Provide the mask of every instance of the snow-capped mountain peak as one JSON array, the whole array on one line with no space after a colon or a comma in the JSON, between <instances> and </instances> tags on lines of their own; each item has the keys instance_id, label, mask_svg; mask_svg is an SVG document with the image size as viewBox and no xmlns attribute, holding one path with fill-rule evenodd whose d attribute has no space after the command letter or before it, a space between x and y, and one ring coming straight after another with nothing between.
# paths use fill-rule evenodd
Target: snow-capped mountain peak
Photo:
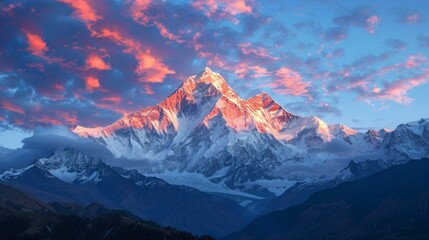
<instances>
[{"instance_id":1,"label":"snow-capped mountain peak","mask_svg":"<svg viewBox=\"0 0 429 240\"><path fill-rule=\"evenodd\" d=\"M88 137L105 146L117 157L148 161L154 166L143 170L148 172L185 171L200 173L207 177L221 178L229 187L236 187L249 181L278 177L273 171L288 161L305 157L306 149L337 139L351 145L359 146L360 149L371 150L376 144L365 141L363 134L341 124L329 125L318 117L301 117L287 111L267 93L263 92L245 101L230 87L224 77L208 68L206 68L198 74L188 78L169 96L156 106L149 107L123 117L107 127L95 128L78 127L73 131L83 137Z\"/></svg>"},{"instance_id":2,"label":"snow-capped mountain peak","mask_svg":"<svg viewBox=\"0 0 429 240\"><path fill-rule=\"evenodd\" d=\"M61 149L56 151L50 156L46 158L42 158L35 161L33 165L49 173L63 181L68 182L82 183L92 181L100 181L105 174L109 174L109 171L106 171L107 165L98 158L92 157L72 149Z\"/></svg>"},{"instance_id":3,"label":"snow-capped mountain peak","mask_svg":"<svg viewBox=\"0 0 429 240\"><path fill-rule=\"evenodd\" d=\"M429 118L423 118L418 121L410 122L405 124L401 124L393 131L387 132L385 137L379 147L379 149L387 150L391 154L393 154L396 158L401 156L407 158L418 159L429 156Z\"/></svg>"}]
</instances>

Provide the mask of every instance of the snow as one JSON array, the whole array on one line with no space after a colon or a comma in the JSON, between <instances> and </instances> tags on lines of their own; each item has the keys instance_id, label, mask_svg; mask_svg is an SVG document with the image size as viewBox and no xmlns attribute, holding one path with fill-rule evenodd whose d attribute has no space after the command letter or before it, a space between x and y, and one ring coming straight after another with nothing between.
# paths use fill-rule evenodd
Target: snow
<instances>
[{"instance_id":1,"label":"snow","mask_svg":"<svg viewBox=\"0 0 429 240\"><path fill-rule=\"evenodd\" d=\"M25 168L19 169L10 169L3 172L0 172L0 180L4 180L12 178L18 176L22 174L26 171L32 167L34 166L32 165L29 166Z\"/></svg>"},{"instance_id":2,"label":"snow","mask_svg":"<svg viewBox=\"0 0 429 240\"><path fill-rule=\"evenodd\" d=\"M219 184L211 182L210 180L203 175L199 173L192 173L184 171L185 172L173 171L167 171L163 173L149 174L145 174L146 176L150 176L159 178L165 181L170 184L175 185L182 185L195 188L203 192L218 193L226 194L244 197L254 199L262 199L261 197L229 188L221 183Z\"/></svg>"},{"instance_id":3,"label":"snow","mask_svg":"<svg viewBox=\"0 0 429 240\"><path fill-rule=\"evenodd\" d=\"M252 182L245 183L248 188L250 188L253 186L259 186L265 188L276 195L277 196L281 195L281 194L289 188L293 186L297 181L284 179L278 179L270 180L263 179Z\"/></svg>"},{"instance_id":4,"label":"snow","mask_svg":"<svg viewBox=\"0 0 429 240\"><path fill-rule=\"evenodd\" d=\"M48 170L52 175L61 180L65 182L71 183L75 181L77 179L78 173L76 172L68 172L68 168L65 166L61 166L60 168L52 170Z\"/></svg>"},{"instance_id":5,"label":"snow","mask_svg":"<svg viewBox=\"0 0 429 240\"><path fill-rule=\"evenodd\" d=\"M241 99L230 87L222 76L206 67L200 74L189 77L176 91L158 105L150 107L123 117L108 127L88 129L79 126L74 130L79 135L92 138L105 146L117 157L124 157L144 164L149 163L150 167L141 169L143 174L156 172L156 176L174 184L192 186L204 191L229 192L235 194L246 194L227 187L221 183L217 184L210 182L210 178L219 178L226 180L229 170L234 171L235 163L227 160L225 164L219 163L212 172L216 172L207 178L200 173L209 167L213 168L213 163L226 152L232 156L239 156L244 153L260 152L266 150L274 155L260 163L259 159L249 159L245 164L254 164L276 177L288 178L287 173L293 173L304 178L320 174L314 167L324 167L322 160L334 161L338 159L372 151L378 143L370 143L364 139L366 135L341 124L329 125L317 117L301 117L290 114L265 92L247 100ZM252 183L248 183L248 188L258 185L278 194L295 182L291 180L264 180L261 174L261 179ZM352 150L339 153L325 151L328 147L323 144L339 140ZM328 171L335 170L336 164L331 164ZM185 169L194 173L182 172ZM300 160L300 164L293 163ZM309 175L309 171L315 171Z\"/></svg>"}]
</instances>

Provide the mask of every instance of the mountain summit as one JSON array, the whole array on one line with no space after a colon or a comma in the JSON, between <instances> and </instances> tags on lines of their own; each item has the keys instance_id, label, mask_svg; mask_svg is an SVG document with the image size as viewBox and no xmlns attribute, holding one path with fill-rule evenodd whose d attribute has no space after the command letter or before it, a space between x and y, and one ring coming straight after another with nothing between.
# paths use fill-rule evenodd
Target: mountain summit
<instances>
[{"instance_id":1,"label":"mountain summit","mask_svg":"<svg viewBox=\"0 0 429 240\"><path fill-rule=\"evenodd\" d=\"M77 127L74 132L83 137L87 137L107 147L115 156L129 158L148 165L140 169L146 173L161 174L175 171L181 173L187 172L201 174L212 182L221 183L228 187L254 193L260 193L261 187L258 181L284 179L285 175L276 170L291 163L305 159L309 151L324 149L326 143L337 140L350 147L352 152L359 153L371 151L382 141L374 141L374 136L369 136L342 125L329 125L316 117L301 117L287 111L269 95L263 92L246 100L241 98L228 84L222 76L207 67L198 74L187 78L180 87L158 105L149 107L125 116L109 126L93 128ZM319 155L323 158L337 158L339 153ZM285 189L273 190L272 185L262 187L274 192Z\"/></svg>"}]
</instances>

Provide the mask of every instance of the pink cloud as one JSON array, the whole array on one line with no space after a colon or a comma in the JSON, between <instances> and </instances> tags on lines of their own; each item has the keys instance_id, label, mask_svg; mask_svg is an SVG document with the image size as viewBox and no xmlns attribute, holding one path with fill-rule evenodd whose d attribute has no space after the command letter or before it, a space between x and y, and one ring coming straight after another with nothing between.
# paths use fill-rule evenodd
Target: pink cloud
<instances>
[{"instance_id":1,"label":"pink cloud","mask_svg":"<svg viewBox=\"0 0 429 240\"><path fill-rule=\"evenodd\" d=\"M236 66L234 66L234 73L240 78L250 77L251 78L258 78L270 76L272 74L267 69L258 65L248 66L248 65L244 63L241 63Z\"/></svg>"},{"instance_id":2,"label":"pink cloud","mask_svg":"<svg viewBox=\"0 0 429 240\"><path fill-rule=\"evenodd\" d=\"M367 23L366 27L367 31L373 34L374 33L376 28L380 22L380 17L376 15L373 15L368 18L367 17L366 23Z\"/></svg>"},{"instance_id":3,"label":"pink cloud","mask_svg":"<svg viewBox=\"0 0 429 240\"><path fill-rule=\"evenodd\" d=\"M4 4L6 5L1 4L0 6L0 10L11 15L13 14L13 11L14 9L22 7L22 4L20 3L10 3L8 4Z\"/></svg>"},{"instance_id":4,"label":"pink cloud","mask_svg":"<svg viewBox=\"0 0 429 240\"><path fill-rule=\"evenodd\" d=\"M25 113L23 109L19 106L15 105L14 104L10 102L9 102L4 101L0 102L0 108L4 109L8 111L24 115Z\"/></svg>"},{"instance_id":5,"label":"pink cloud","mask_svg":"<svg viewBox=\"0 0 429 240\"><path fill-rule=\"evenodd\" d=\"M151 95L155 94L155 93L149 84L145 84L144 86L144 90L145 94Z\"/></svg>"},{"instance_id":6,"label":"pink cloud","mask_svg":"<svg viewBox=\"0 0 429 240\"><path fill-rule=\"evenodd\" d=\"M120 96L114 95L112 96L104 97L100 99L101 101L106 102L110 102L118 104L119 103L123 100L122 99Z\"/></svg>"},{"instance_id":7,"label":"pink cloud","mask_svg":"<svg viewBox=\"0 0 429 240\"><path fill-rule=\"evenodd\" d=\"M417 67L426 62L427 62L427 58L422 54L415 54L417 55L413 55L409 56L408 60L406 61L405 66L407 68L412 68Z\"/></svg>"},{"instance_id":8,"label":"pink cloud","mask_svg":"<svg viewBox=\"0 0 429 240\"><path fill-rule=\"evenodd\" d=\"M120 106L117 106L122 103L122 99L120 96L116 95L111 95L113 96L109 96L101 98L99 102L95 104L96 107L101 109L105 109L119 113L123 115L129 114L128 113L128 111Z\"/></svg>"},{"instance_id":9,"label":"pink cloud","mask_svg":"<svg viewBox=\"0 0 429 240\"><path fill-rule=\"evenodd\" d=\"M248 14L252 13L252 7L244 0L193 0L192 6L198 10L203 11L209 17L219 17L230 20L235 23L238 23L238 20L232 16L240 14Z\"/></svg>"},{"instance_id":10,"label":"pink cloud","mask_svg":"<svg viewBox=\"0 0 429 240\"><path fill-rule=\"evenodd\" d=\"M39 35L28 32L25 33L26 35L28 47L27 50L32 54L39 57L45 57L45 52L48 51L48 48L46 43Z\"/></svg>"},{"instance_id":11,"label":"pink cloud","mask_svg":"<svg viewBox=\"0 0 429 240\"><path fill-rule=\"evenodd\" d=\"M107 70L111 70L111 66L104 61L101 57L96 54L92 54L90 55L89 55L86 61L86 68L89 69Z\"/></svg>"},{"instance_id":12,"label":"pink cloud","mask_svg":"<svg viewBox=\"0 0 429 240\"><path fill-rule=\"evenodd\" d=\"M416 87L427 83L429 79L429 70L426 70L424 73L411 78L406 78L391 82L386 84L384 89L376 91L372 97L376 99L389 99L402 104L408 104L415 100L407 96L408 91Z\"/></svg>"},{"instance_id":13,"label":"pink cloud","mask_svg":"<svg viewBox=\"0 0 429 240\"><path fill-rule=\"evenodd\" d=\"M415 13L413 14L407 15L405 18L406 23L408 24L412 24L420 22L420 18L419 14Z\"/></svg>"},{"instance_id":14,"label":"pink cloud","mask_svg":"<svg viewBox=\"0 0 429 240\"><path fill-rule=\"evenodd\" d=\"M303 81L302 76L297 72L293 70L286 67L282 67L275 72L276 79L269 84L270 87L274 88L274 92L296 96L305 96L309 97L308 93L308 89L311 85L311 83Z\"/></svg>"},{"instance_id":15,"label":"pink cloud","mask_svg":"<svg viewBox=\"0 0 429 240\"><path fill-rule=\"evenodd\" d=\"M274 57L269 54L267 49L262 47L257 47L253 46L253 44L249 42L244 42L239 44L238 45L238 46L240 50L244 55L248 55L252 54L261 58L274 59L279 59L275 57Z\"/></svg>"},{"instance_id":16,"label":"pink cloud","mask_svg":"<svg viewBox=\"0 0 429 240\"><path fill-rule=\"evenodd\" d=\"M47 114L42 115L38 115L37 117L33 116L30 118L31 122L35 125L41 125L39 124L48 125L61 125L76 126L78 122L77 115L73 112L59 111L55 110L52 115L45 115Z\"/></svg>"}]
</instances>

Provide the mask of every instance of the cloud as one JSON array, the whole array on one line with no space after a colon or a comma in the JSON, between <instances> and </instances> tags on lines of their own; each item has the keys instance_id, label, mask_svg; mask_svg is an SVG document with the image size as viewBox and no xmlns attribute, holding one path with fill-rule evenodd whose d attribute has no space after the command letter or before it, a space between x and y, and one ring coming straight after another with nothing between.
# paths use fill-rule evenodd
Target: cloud
<instances>
[{"instance_id":1,"label":"cloud","mask_svg":"<svg viewBox=\"0 0 429 240\"><path fill-rule=\"evenodd\" d=\"M92 76L88 76L86 79L85 83L86 85L87 90L88 90L92 91L97 89L101 87L101 86L98 79Z\"/></svg>"},{"instance_id":2,"label":"cloud","mask_svg":"<svg viewBox=\"0 0 429 240\"><path fill-rule=\"evenodd\" d=\"M384 88L379 88L377 87L373 88L372 92L364 94L360 98L381 99L385 99L392 100L398 103L407 104L411 103L414 100L408 96L408 91L418 86L425 84L429 81L429 70L425 70L422 74L419 74L409 78L405 78L389 82L384 83Z\"/></svg>"},{"instance_id":3,"label":"cloud","mask_svg":"<svg viewBox=\"0 0 429 240\"><path fill-rule=\"evenodd\" d=\"M366 19L367 23L366 29L371 33L375 33L375 30L380 21L380 17L377 16L377 15L373 15Z\"/></svg>"},{"instance_id":4,"label":"cloud","mask_svg":"<svg viewBox=\"0 0 429 240\"><path fill-rule=\"evenodd\" d=\"M199 10L204 10L208 16L214 15L217 11L221 11L231 15L243 14L244 13L249 13L253 12L251 6L247 4L245 0L210 0L206 1L198 0L194 0L192 4L193 6Z\"/></svg>"},{"instance_id":5,"label":"cloud","mask_svg":"<svg viewBox=\"0 0 429 240\"><path fill-rule=\"evenodd\" d=\"M119 32L113 31L105 28L100 31L96 36L101 37L107 38L113 41L119 45L125 48L125 52L133 55L138 63L137 67L135 70L136 73L141 76L140 81L143 82L163 82L164 78L169 74L175 74L176 72L167 67L161 60L157 58L152 54L150 49L143 50L142 44L138 42L133 39L122 36Z\"/></svg>"},{"instance_id":6,"label":"cloud","mask_svg":"<svg viewBox=\"0 0 429 240\"><path fill-rule=\"evenodd\" d=\"M418 40L419 45L420 47L429 48L429 35L420 35L417 40Z\"/></svg>"},{"instance_id":7,"label":"cloud","mask_svg":"<svg viewBox=\"0 0 429 240\"><path fill-rule=\"evenodd\" d=\"M104 160L108 160L113 158L113 155L104 147L88 139L82 138L68 130L65 126L55 126L47 128L39 127L35 128L32 136L23 140L24 145L5 156L0 160L0 169L11 168L22 168L29 165L36 160L51 155L55 150L60 149L70 148L88 155L100 158Z\"/></svg>"},{"instance_id":8,"label":"cloud","mask_svg":"<svg viewBox=\"0 0 429 240\"><path fill-rule=\"evenodd\" d=\"M148 12L149 8L152 3L152 0L134 0L136 1L132 1L132 3L130 7L129 8L130 16L137 22L145 26L151 26L151 25L155 26L163 37L176 42L180 43L184 43L184 41L179 37L181 36L173 34L160 20L159 20L157 16L153 16Z\"/></svg>"},{"instance_id":9,"label":"cloud","mask_svg":"<svg viewBox=\"0 0 429 240\"><path fill-rule=\"evenodd\" d=\"M28 45L28 51L32 54L39 57L43 57L45 56L45 52L48 51L48 48L46 44L39 35L28 32L25 32L26 36Z\"/></svg>"},{"instance_id":10,"label":"cloud","mask_svg":"<svg viewBox=\"0 0 429 240\"><path fill-rule=\"evenodd\" d=\"M108 70L112 69L111 68L111 66L104 61L101 57L96 54L92 54L90 55L89 55L86 61L86 65L87 69Z\"/></svg>"},{"instance_id":11,"label":"cloud","mask_svg":"<svg viewBox=\"0 0 429 240\"><path fill-rule=\"evenodd\" d=\"M317 145L310 148L307 150L311 153L323 152L334 153L341 153L353 151L354 149L351 145L342 140L338 139L333 139L332 141L326 142L322 144Z\"/></svg>"},{"instance_id":12,"label":"cloud","mask_svg":"<svg viewBox=\"0 0 429 240\"><path fill-rule=\"evenodd\" d=\"M0 108L7 110L11 112L12 112L24 115L25 113L23 109L19 106L12 104L14 103L4 101L0 101Z\"/></svg>"},{"instance_id":13,"label":"cloud","mask_svg":"<svg viewBox=\"0 0 429 240\"><path fill-rule=\"evenodd\" d=\"M78 18L85 22L86 23L93 23L103 18L95 12L95 11L88 1L84 0L57 0L71 6L74 10L73 14Z\"/></svg>"},{"instance_id":14,"label":"cloud","mask_svg":"<svg viewBox=\"0 0 429 240\"><path fill-rule=\"evenodd\" d=\"M332 104L324 101L317 101L317 99L314 99L316 100L310 103L308 101L302 102L294 102L286 104L285 108L291 111L291 112L295 112L304 113L310 115L315 115L321 117L323 117L327 115L333 115L338 117L342 116L342 111Z\"/></svg>"},{"instance_id":15,"label":"cloud","mask_svg":"<svg viewBox=\"0 0 429 240\"><path fill-rule=\"evenodd\" d=\"M419 23L421 20L421 18L419 14L417 13L412 13L414 14L410 14L405 17L405 22L408 24L412 24Z\"/></svg>"},{"instance_id":16,"label":"cloud","mask_svg":"<svg viewBox=\"0 0 429 240\"><path fill-rule=\"evenodd\" d=\"M276 79L268 84L272 87L274 92L284 94L296 96L304 96L309 97L308 93L309 91L308 89L311 85L311 83L303 81L302 76L297 72L293 70L286 67L282 67L275 72Z\"/></svg>"},{"instance_id":17,"label":"cloud","mask_svg":"<svg viewBox=\"0 0 429 240\"><path fill-rule=\"evenodd\" d=\"M377 27L380 22L380 16L377 16L379 15L373 13L371 9L367 7L357 7L352 10L348 13L338 17L334 18L333 21L335 23L339 26L347 28L353 27L357 27L362 28L366 30L370 33L375 33L375 31Z\"/></svg>"},{"instance_id":18,"label":"cloud","mask_svg":"<svg viewBox=\"0 0 429 240\"><path fill-rule=\"evenodd\" d=\"M244 63L237 64L239 65L234 66L234 72L238 77L239 78L244 78L248 77L253 78L258 78L267 77L272 75L272 72L269 71L265 68L258 65L250 66Z\"/></svg>"},{"instance_id":19,"label":"cloud","mask_svg":"<svg viewBox=\"0 0 429 240\"><path fill-rule=\"evenodd\" d=\"M406 49L408 45L406 42L399 39L394 39L390 38L385 41L386 45L387 45L393 50L398 51L402 51Z\"/></svg>"},{"instance_id":20,"label":"cloud","mask_svg":"<svg viewBox=\"0 0 429 240\"><path fill-rule=\"evenodd\" d=\"M271 59L275 60L279 58L273 57L273 56L269 54L267 49L262 47L255 47L252 43L248 42L241 42L243 43L239 43L238 46L241 52L245 55L253 55L257 57Z\"/></svg>"},{"instance_id":21,"label":"cloud","mask_svg":"<svg viewBox=\"0 0 429 240\"><path fill-rule=\"evenodd\" d=\"M20 3L11 3L7 4L8 3L4 4L0 4L0 11L4 12L5 13L9 13L7 14L12 15L14 10L18 8L21 8L22 6L22 4Z\"/></svg>"},{"instance_id":22,"label":"cloud","mask_svg":"<svg viewBox=\"0 0 429 240\"><path fill-rule=\"evenodd\" d=\"M343 40L347 38L348 36L348 32L346 28L340 27L334 27L336 28L331 28L327 30L324 34L324 37L326 41L334 41L338 42Z\"/></svg>"},{"instance_id":23,"label":"cloud","mask_svg":"<svg viewBox=\"0 0 429 240\"><path fill-rule=\"evenodd\" d=\"M415 54L417 55L412 55L408 57L407 61L405 63L405 67L408 68L413 68L418 67L422 64L427 62L427 58L422 54Z\"/></svg>"}]
</instances>

